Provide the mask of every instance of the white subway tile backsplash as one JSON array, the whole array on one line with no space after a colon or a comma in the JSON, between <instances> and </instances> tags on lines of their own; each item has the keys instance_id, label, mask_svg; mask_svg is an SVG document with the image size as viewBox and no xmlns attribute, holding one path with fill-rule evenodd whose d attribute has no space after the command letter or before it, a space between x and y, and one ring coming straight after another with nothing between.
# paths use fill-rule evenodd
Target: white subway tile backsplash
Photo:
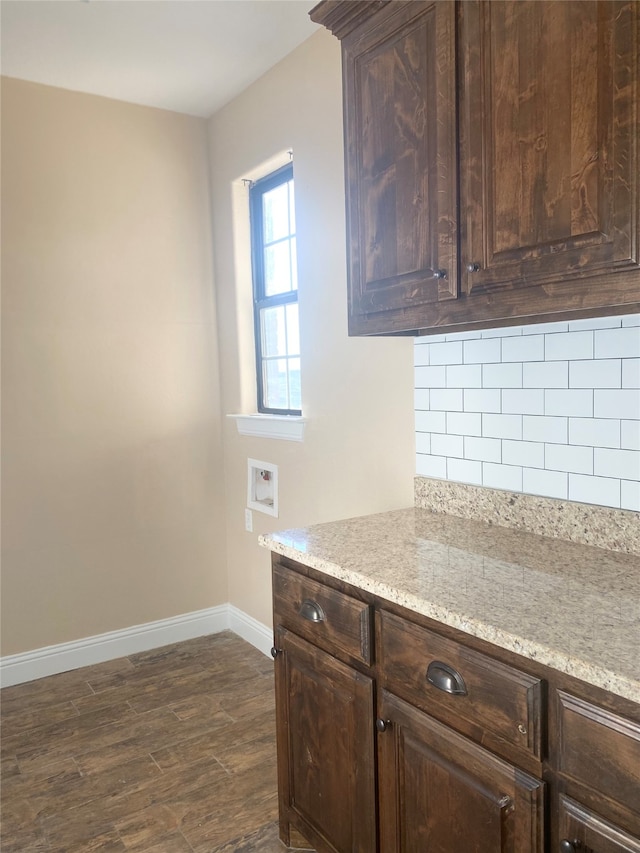
<instances>
[{"instance_id":1,"label":"white subway tile backsplash","mask_svg":"<svg viewBox=\"0 0 640 853\"><path fill-rule=\"evenodd\" d=\"M593 359L594 331L575 331L564 333L546 335L545 346L545 357L547 361Z\"/></svg>"},{"instance_id":2,"label":"white subway tile backsplash","mask_svg":"<svg viewBox=\"0 0 640 853\"><path fill-rule=\"evenodd\" d=\"M522 380L523 368L522 364L515 363L513 364L491 364L482 366L482 384L484 388L522 388Z\"/></svg>"},{"instance_id":3,"label":"white subway tile backsplash","mask_svg":"<svg viewBox=\"0 0 640 853\"><path fill-rule=\"evenodd\" d=\"M590 389L545 389L544 394L544 414L554 416L581 417L589 417L593 415L593 396L594 392Z\"/></svg>"},{"instance_id":4,"label":"white subway tile backsplash","mask_svg":"<svg viewBox=\"0 0 640 853\"><path fill-rule=\"evenodd\" d=\"M620 507L620 495L621 491L620 480L612 478L607 478L575 474L569 474L569 487L568 496L569 500L613 507Z\"/></svg>"},{"instance_id":5,"label":"white subway tile backsplash","mask_svg":"<svg viewBox=\"0 0 640 853\"><path fill-rule=\"evenodd\" d=\"M595 331L595 358L631 358L640 357L640 330L636 327Z\"/></svg>"},{"instance_id":6,"label":"white subway tile backsplash","mask_svg":"<svg viewBox=\"0 0 640 853\"><path fill-rule=\"evenodd\" d=\"M622 359L622 388L640 388L640 358L636 358L632 359Z\"/></svg>"},{"instance_id":7,"label":"white subway tile backsplash","mask_svg":"<svg viewBox=\"0 0 640 853\"><path fill-rule=\"evenodd\" d=\"M589 389L600 388L620 388L622 379L622 363L620 359L604 359L600 360L592 360L576 361L571 363L569 373L569 387Z\"/></svg>"},{"instance_id":8,"label":"white subway tile backsplash","mask_svg":"<svg viewBox=\"0 0 640 853\"><path fill-rule=\"evenodd\" d=\"M467 332L462 332L446 333L445 338L448 341L463 341L471 339L477 339L481 337L481 331L465 331Z\"/></svg>"},{"instance_id":9,"label":"white subway tile backsplash","mask_svg":"<svg viewBox=\"0 0 640 853\"><path fill-rule=\"evenodd\" d=\"M640 450L640 420L623 420L620 422L621 430L621 448L628 449Z\"/></svg>"},{"instance_id":10,"label":"white subway tile backsplash","mask_svg":"<svg viewBox=\"0 0 640 853\"><path fill-rule=\"evenodd\" d=\"M560 499L566 499L568 496L568 473L535 469L523 468L523 491L530 494L538 495Z\"/></svg>"},{"instance_id":11,"label":"white subway tile backsplash","mask_svg":"<svg viewBox=\"0 0 640 853\"><path fill-rule=\"evenodd\" d=\"M483 469L483 484L491 488L498 488L518 492L522 491L522 467L485 462L482 463Z\"/></svg>"},{"instance_id":12,"label":"white subway tile backsplash","mask_svg":"<svg viewBox=\"0 0 640 853\"><path fill-rule=\"evenodd\" d=\"M479 364L466 364L464 365L452 365L446 367L446 387L451 388L482 388L482 366Z\"/></svg>"},{"instance_id":13,"label":"white subway tile backsplash","mask_svg":"<svg viewBox=\"0 0 640 853\"><path fill-rule=\"evenodd\" d=\"M589 445L593 447L603 447L620 448L620 421L613 419L585 418L569 418L569 443L577 445Z\"/></svg>"},{"instance_id":14,"label":"white subway tile backsplash","mask_svg":"<svg viewBox=\"0 0 640 853\"><path fill-rule=\"evenodd\" d=\"M431 438L431 454L439 456L464 457L464 440L462 436L454 435L447 435L433 434Z\"/></svg>"},{"instance_id":15,"label":"white subway tile backsplash","mask_svg":"<svg viewBox=\"0 0 640 853\"><path fill-rule=\"evenodd\" d=\"M416 432L415 440L416 448L416 453L421 454L431 454L431 433Z\"/></svg>"},{"instance_id":16,"label":"white subway tile backsplash","mask_svg":"<svg viewBox=\"0 0 640 853\"><path fill-rule=\"evenodd\" d=\"M485 339L465 341L463 345L463 358L465 364L481 364L501 361L501 340L497 338Z\"/></svg>"},{"instance_id":17,"label":"white subway tile backsplash","mask_svg":"<svg viewBox=\"0 0 640 853\"><path fill-rule=\"evenodd\" d=\"M467 459L491 462L502 462L502 442L498 439L473 437L465 437L464 442L464 457Z\"/></svg>"},{"instance_id":18,"label":"white subway tile backsplash","mask_svg":"<svg viewBox=\"0 0 640 853\"><path fill-rule=\"evenodd\" d=\"M608 476L617 477L622 480L626 479L640 481L640 451L635 450L619 449L594 448L594 474L601 476Z\"/></svg>"},{"instance_id":19,"label":"white subway tile backsplash","mask_svg":"<svg viewBox=\"0 0 640 853\"><path fill-rule=\"evenodd\" d=\"M607 328L619 328L622 324L622 319L619 315L612 317L590 318L587 319L575 320L569 322L569 331L582 330L591 330Z\"/></svg>"},{"instance_id":20,"label":"white subway tile backsplash","mask_svg":"<svg viewBox=\"0 0 640 853\"><path fill-rule=\"evenodd\" d=\"M482 414L482 435L486 437L504 438L518 440L523 437L523 419L521 415L499 414Z\"/></svg>"},{"instance_id":21,"label":"white subway tile backsplash","mask_svg":"<svg viewBox=\"0 0 640 853\"><path fill-rule=\"evenodd\" d=\"M536 416L524 416L523 421L522 438L529 441L546 442L566 444L568 439L568 420L566 417Z\"/></svg>"},{"instance_id":22,"label":"white subway tile backsplash","mask_svg":"<svg viewBox=\"0 0 640 853\"><path fill-rule=\"evenodd\" d=\"M415 415L416 425L416 430L422 432L433 432L446 433L446 412L417 411Z\"/></svg>"},{"instance_id":23,"label":"white subway tile backsplash","mask_svg":"<svg viewBox=\"0 0 640 853\"><path fill-rule=\"evenodd\" d=\"M416 367L429 364L429 346L426 344L416 342L414 349L414 366Z\"/></svg>"},{"instance_id":24,"label":"white subway tile backsplash","mask_svg":"<svg viewBox=\"0 0 640 853\"><path fill-rule=\"evenodd\" d=\"M532 468L545 468L545 446L543 443L523 441L507 440L502 441L502 462L509 465L515 465L526 466Z\"/></svg>"},{"instance_id":25,"label":"white subway tile backsplash","mask_svg":"<svg viewBox=\"0 0 640 853\"><path fill-rule=\"evenodd\" d=\"M636 511L640 511L640 482L624 480L621 483L621 508L624 509Z\"/></svg>"},{"instance_id":26,"label":"white subway tile backsplash","mask_svg":"<svg viewBox=\"0 0 640 853\"><path fill-rule=\"evenodd\" d=\"M544 396L546 392L540 389L504 389L502 392L502 412L507 413L530 415L537 414L541 415L545 414L545 407Z\"/></svg>"},{"instance_id":27,"label":"white subway tile backsplash","mask_svg":"<svg viewBox=\"0 0 640 853\"><path fill-rule=\"evenodd\" d=\"M480 389L471 388L463 390L463 404L464 410L469 412L494 413L499 413L501 410L501 393L500 389Z\"/></svg>"},{"instance_id":28,"label":"white subway tile backsplash","mask_svg":"<svg viewBox=\"0 0 640 853\"><path fill-rule=\"evenodd\" d=\"M430 345L430 365L445 365L458 364L462 363L462 342L448 342L434 343Z\"/></svg>"},{"instance_id":29,"label":"white subway tile backsplash","mask_svg":"<svg viewBox=\"0 0 640 853\"><path fill-rule=\"evenodd\" d=\"M595 389L594 394L594 417L625 419L640 419L640 395L637 390L627 389L618 390L602 389Z\"/></svg>"},{"instance_id":30,"label":"white subway tile backsplash","mask_svg":"<svg viewBox=\"0 0 640 853\"><path fill-rule=\"evenodd\" d=\"M474 485L482 485L482 463L477 461L473 461L461 459L456 459L452 458L447 460L447 473L448 479Z\"/></svg>"},{"instance_id":31,"label":"white subway tile backsplash","mask_svg":"<svg viewBox=\"0 0 640 853\"><path fill-rule=\"evenodd\" d=\"M544 323L538 324L534 324L523 327L523 334L525 335L546 333L549 332L566 332L568 329L568 323L565 321L556 321L554 322Z\"/></svg>"},{"instance_id":32,"label":"white subway tile backsplash","mask_svg":"<svg viewBox=\"0 0 640 853\"><path fill-rule=\"evenodd\" d=\"M449 434L479 436L482 435L482 415L479 413L470 413L448 412L446 416L447 431Z\"/></svg>"},{"instance_id":33,"label":"white subway tile backsplash","mask_svg":"<svg viewBox=\"0 0 640 853\"><path fill-rule=\"evenodd\" d=\"M540 361L544 360L545 346L545 335L527 335L502 340L502 362L513 362Z\"/></svg>"},{"instance_id":34,"label":"white subway tile backsplash","mask_svg":"<svg viewBox=\"0 0 640 853\"><path fill-rule=\"evenodd\" d=\"M527 493L640 511L640 314L451 334L417 339L415 349L416 466L418 474Z\"/></svg>"},{"instance_id":35,"label":"white subway tile backsplash","mask_svg":"<svg viewBox=\"0 0 640 853\"><path fill-rule=\"evenodd\" d=\"M569 385L569 362L531 362L523 364L523 388L567 388Z\"/></svg>"},{"instance_id":36,"label":"white subway tile backsplash","mask_svg":"<svg viewBox=\"0 0 640 853\"><path fill-rule=\"evenodd\" d=\"M636 314L622 316L622 326L625 327L636 326L640 326L640 313Z\"/></svg>"},{"instance_id":37,"label":"white subway tile backsplash","mask_svg":"<svg viewBox=\"0 0 640 853\"><path fill-rule=\"evenodd\" d=\"M432 389L430 393L430 405L433 410L442 411L463 411L463 393L462 389Z\"/></svg>"},{"instance_id":38,"label":"white subway tile backsplash","mask_svg":"<svg viewBox=\"0 0 640 853\"><path fill-rule=\"evenodd\" d=\"M414 392L414 406L416 410L429 410L429 389L416 388Z\"/></svg>"},{"instance_id":39,"label":"white subway tile backsplash","mask_svg":"<svg viewBox=\"0 0 640 853\"><path fill-rule=\"evenodd\" d=\"M416 454L416 473L420 476L431 477L441 479L447 479L446 458L442 457L422 454Z\"/></svg>"},{"instance_id":40,"label":"white subway tile backsplash","mask_svg":"<svg viewBox=\"0 0 640 853\"><path fill-rule=\"evenodd\" d=\"M523 335L523 327L519 326L510 326L497 329L483 330L481 334L481 338L496 338L518 336Z\"/></svg>"},{"instance_id":41,"label":"white subway tile backsplash","mask_svg":"<svg viewBox=\"0 0 640 853\"><path fill-rule=\"evenodd\" d=\"M550 470L569 472L583 474L594 474L594 448L571 445L548 444L545 449L545 469Z\"/></svg>"},{"instance_id":42,"label":"white subway tile backsplash","mask_svg":"<svg viewBox=\"0 0 640 853\"><path fill-rule=\"evenodd\" d=\"M415 375L416 387L421 388L427 388L446 387L446 366L420 366L415 368Z\"/></svg>"}]
</instances>

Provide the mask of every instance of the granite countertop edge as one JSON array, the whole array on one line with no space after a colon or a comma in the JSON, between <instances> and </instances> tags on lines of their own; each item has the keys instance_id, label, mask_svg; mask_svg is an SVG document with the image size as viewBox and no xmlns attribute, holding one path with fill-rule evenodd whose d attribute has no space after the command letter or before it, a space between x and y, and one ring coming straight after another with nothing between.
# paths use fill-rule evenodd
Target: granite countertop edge
<instances>
[{"instance_id":1,"label":"granite countertop edge","mask_svg":"<svg viewBox=\"0 0 640 853\"><path fill-rule=\"evenodd\" d=\"M410 589L411 582L404 583L401 571L391 572L386 579L380 567L385 560L377 559L377 570L367 573L367 566L357 566L361 559L349 560L349 540L354 522L366 523L368 519L375 519L377 526L388 520L392 528L408 509L315 526L261 535L258 541L261 546L388 601L534 661L640 704L640 674L636 679L635 664L630 675L598 661L598 653L592 650L586 656L573 649L562 648L564 636L554 647L554 641L542 642L523 630L521 635L500 625L498 621L465 612L464 608L452 606L421 590L418 594ZM552 549L557 541L510 529L508 533L514 542L530 540L546 540ZM598 549L563 541L559 547L607 554ZM333 552L319 544L325 531L331 531ZM340 546L341 524L345 532L345 559L341 559ZM439 516L438 523L446 526L448 517ZM486 524L488 536L495 535L495 529ZM371 551L375 554L377 542L371 541ZM413 510L418 513L431 516L427 510ZM630 555L611 559L628 560ZM431 544L428 537L419 543Z\"/></svg>"}]
</instances>

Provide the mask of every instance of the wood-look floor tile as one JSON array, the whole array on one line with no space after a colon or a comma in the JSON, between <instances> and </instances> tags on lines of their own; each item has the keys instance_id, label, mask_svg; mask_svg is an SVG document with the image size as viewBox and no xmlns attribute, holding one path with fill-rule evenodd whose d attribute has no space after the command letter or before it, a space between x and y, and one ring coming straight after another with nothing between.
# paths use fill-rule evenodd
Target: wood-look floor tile
<instances>
[{"instance_id":1,"label":"wood-look floor tile","mask_svg":"<svg viewBox=\"0 0 640 853\"><path fill-rule=\"evenodd\" d=\"M243 834L213 849L210 853L286 853L287 848L279 841L279 830L277 822L271 822L248 834Z\"/></svg>"},{"instance_id":2,"label":"wood-look floor tile","mask_svg":"<svg viewBox=\"0 0 640 853\"><path fill-rule=\"evenodd\" d=\"M166 804L157 804L137 812L129 814L121 819L116 819L114 823L123 842L128 849L143 845L150 845L163 838L178 831L178 819Z\"/></svg>"},{"instance_id":3,"label":"wood-look floor tile","mask_svg":"<svg viewBox=\"0 0 640 853\"><path fill-rule=\"evenodd\" d=\"M131 847L127 846L128 853L193 853L193 849L181 832L177 831L166 835L161 838L154 841L146 842ZM280 853L287 853L285 847Z\"/></svg>"},{"instance_id":4,"label":"wood-look floor tile","mask_svg":"<svg viewBox=\"0 0 640 853\"><path fill-rule=\"evenodd\" d=\"M230 745L237 749L242 749L244 744L268 733L275 739L274 724L273 720L266 718L257 720L243 720L239 722L228 721L218 727L213 727L206 731L189 738L184 739L169 746L152 753L153 758L162 769L168 769L195 764L206 758L215 758Z\"/></svg>"},{"instance_id":5,"label":"wood-look floor tile","mask_svg":"<svg viewBox=\"0 0 640 853\"><path fill-rule=\"evenodd\" d=\"M232 853L284 851L277 838L277 801L274 712L273 664L268 658L228 631L3 690L1 696L5 724L2 742L3 806L2 853L90 853L96 851L139 853Z\"/></svg>"},{"instance_id":6,"label":"wood-look floor tile","mask_svg":"<svg viewBox=\"0 0 640 853\"><path fill-rule=\"evenodd\" d=\"M205 693L190 697L168 704L171 711L181 720L191 719L195 717L205 720L215 714L222 710L219 699L213 694Z\"/></svg>"},{"instance_id":7,"label":"wood-look floor tile","mask_svg":"<svg viewBox=\"0 0 640 853\"><path fill-rule=\"evenodd\" d=\"M270 762L275 762L276 758L275 740L272 733L260 735L240 746L231 744L225 749L219 751L216 757L223 767L232 774L242 773L253 769L259 771L261 767Z\"/></svg>"},{"instance_id":8,"label":"wood-look floor tile","mask_svg":"<svg viewBox=\"0 0 640 853\"><path fill-rule=\"evenodd\" d=\"M35 729L30 737L26 733L9 739L9 742L19 741L16 746L15 753L21 769L33 773L34 768L47 766L55 760L82 752L101 742L114 732L120 732L128 725L135 726L140 718L126 703L118 706L111 706L48 726Z\"/></svg>"},{"instance_id":9,"label":"wood-look floor tile","mask_svg":"<svg viewBox=\"0 0 640 853\"><path fill-rule=\"evenodd\" d=\"M248 834L277 819L276 767L274 763L262 766L259 776L253 770L248 773L232 777L227 783L217 786L212 796L195 803L188 803L181 809L182 803L172 803L171 808L181 812L181 831L196 853L210 853L211 849L229 840L229 828L235 828L234 834L237 838L238 830Z\"/></svg>"},{"instance_id":10,"label":"wood-look floor tile","mask_svg":"<svg viewBox=\"0 0 640 853\"><path fill-rule=\"evenodd\" d=\"M273 679L270 679L270 683L266 685L267 689L243 701L232 702L223 697L219 699L221 706L224 705L224 709L234 720L238 721L249 718L262 717L271 715L275 720L275 692Z\"/></svg>"},{"instance_id":11,"label":"wood-look floor tile","mask_svg":"<svg viewBox=\"0 0 640 853\"><path fill-rule=\"evenodd\" d=\"M6 713L2 720L2 731L3 737L9 738L35 729L54 724L69 718L77 717L79 713L76 707L69 701L58 705L44 706L39 707L32 711L24 708L17 709L10 713Z\"/></svg>"}]
</instances>

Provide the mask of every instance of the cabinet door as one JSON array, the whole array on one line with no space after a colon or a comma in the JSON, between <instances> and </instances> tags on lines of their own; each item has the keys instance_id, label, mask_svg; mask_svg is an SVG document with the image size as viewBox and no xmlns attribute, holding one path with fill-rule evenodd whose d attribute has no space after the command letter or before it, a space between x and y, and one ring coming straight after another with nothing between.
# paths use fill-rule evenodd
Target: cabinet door
<instances>
[{"instance_id":1,"label":"cabinet door","mask_svg":"<svg viewBox=\"0 0 640 853\"><path fill-rule=\"evenodd\" d=\"M425 327L425 306L457 297L457 188L455 74L455 8L453 3L413 1L388 3L343 39L343 66L349 268L349 330L352 335Z\"/></svg>"},{"instance_id":2,"label":"cabinet door","mask_svg":"<svg viewBox=\"0 0 640 853\"><path fill-rule=\"evenodd\" d=\"M371 853L376 850L376 823L374 767L374 707L373 680L281 627L276 635L276 706L281 838L288 845L290 824L299 830L318 850L339 853Z\"/></svg>"},{"instance_id":3,"label":"cabinet door","mask_svg":"<svg viewBox=\"0 0 640 853\"><path fill-rule=\"evenodd\" d=\"M640 261L638 201L638 25L640 4L626 0L523 2L519 0L476 0L460 4L461 291L478 299L466 301L469 319L497 318L637 302L640 297ZM610 273L627 275L625 280L614 280Z\"/></svg>"},{"instance_id":4,"label":"cabinet door","mask_svg":"<svg viewBox=\"0 0 640 853\"><path fill-rule=\"evenodd\" d=\"M562 853L640 853L640 839L635 838L604 820L569 798L561 795L559 813L559 848Z\"/></svg>"},{"instance_id":5,"label":"cabinet door","mask_svg":"<svg viewBox=\"0 0 640 853\"><path fill-rule=\"evenodd\" d=\"M379 765L381 850L387 853L416 853L423 850L432 853L449 853L460 850L466 853L543 853L544 783L520 771L389 693L382 691L380 712L387 729L378 735Z\"/></svg>"}]
</instances>

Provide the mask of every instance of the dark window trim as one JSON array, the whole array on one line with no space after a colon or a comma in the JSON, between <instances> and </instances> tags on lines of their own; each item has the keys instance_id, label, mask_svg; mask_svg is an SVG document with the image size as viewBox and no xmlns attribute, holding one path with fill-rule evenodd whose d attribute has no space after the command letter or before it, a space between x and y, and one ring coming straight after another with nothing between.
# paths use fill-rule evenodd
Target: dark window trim
<instances>
[{"instance_id":1,"label":"dark window trim","mask_svg":"<svg viewBox=\"0 0 640 853\"><path fill-rule=\"evenodd\" d=\"M274 187L293 179L293 163L290 163L265 177L251 184L250 189L251 250L252 258L254 333L256 359L257 403L258 412L266 414L291 415L301 416L301 409L278 409L264 406L264 392L262 344L262 333L260 325L260 312L263 308L295 302L298 303L298 290L272 296L264 296L263 223L263 213L262 198L264 194Z\"/></svg>"}]
</instances>

